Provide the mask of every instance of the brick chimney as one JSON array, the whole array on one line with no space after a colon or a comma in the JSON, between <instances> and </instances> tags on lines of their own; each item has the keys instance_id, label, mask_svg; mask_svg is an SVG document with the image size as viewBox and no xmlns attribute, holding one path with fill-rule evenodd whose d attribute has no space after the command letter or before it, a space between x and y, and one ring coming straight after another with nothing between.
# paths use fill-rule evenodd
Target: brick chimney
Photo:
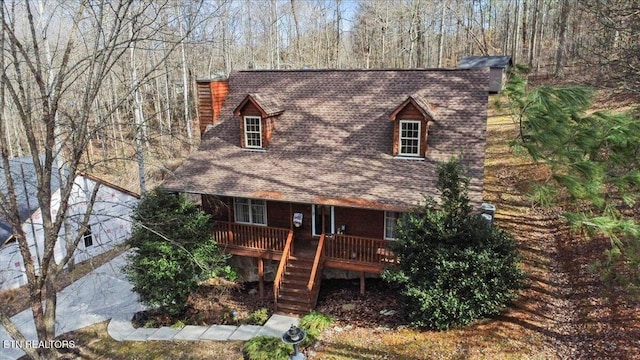
<instances>
[{"instance_id":1,"label":"brick chimney","mask_svg":"<svg viewBox=\"0 0 640 360\"><path fill-rule=\"evenodd\" d=\"M226 78L220 77L208 80L196 80L198 92L199 127L201 136L209 125L213 125L218 121L222 107L229 91L228 79Z\"/></svg>"}]
</instances>

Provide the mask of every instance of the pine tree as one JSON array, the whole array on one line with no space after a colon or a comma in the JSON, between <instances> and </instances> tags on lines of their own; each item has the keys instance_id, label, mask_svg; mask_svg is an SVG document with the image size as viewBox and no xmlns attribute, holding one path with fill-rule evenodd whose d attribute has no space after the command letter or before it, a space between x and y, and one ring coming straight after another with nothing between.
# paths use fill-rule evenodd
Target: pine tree
<instances>
[{"instance_id":1,"label":"pine tree","mask_svg":"<svg viewBox=\"0 0 640 360\"><path fill-rule=\"evenodd\" d=\"M545 86L529 89L523 77L527 69L518 68L511 76L504 92L509 104L510 110L520 127L520 134L511 146L524 148L536 163L546 164L551 172L551 178L532 186L533 200L545 205L559 205L563 207L565 217L573 229L592 237L604 236L610 239L610 247L605 254L601 269L605 278L609 277L628 280L640 285L638 266L640 262L640 226L637 218L640 195L640 122L637 112L615 112L608 110L591 112L593 92L585 87L557 87ZM616 265L624 265L628 277L614 276Z\"/></svg>"}]
</instances>

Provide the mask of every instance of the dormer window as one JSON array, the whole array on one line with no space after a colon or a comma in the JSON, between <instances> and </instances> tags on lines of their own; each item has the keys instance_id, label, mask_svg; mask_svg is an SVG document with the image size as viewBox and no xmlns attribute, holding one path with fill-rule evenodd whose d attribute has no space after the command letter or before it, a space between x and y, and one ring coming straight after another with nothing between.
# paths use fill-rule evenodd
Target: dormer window
<instances>
[{"instance_id":1,"label":"dormer window","mask_svg":"<svg viewBox=\"0 0 640 360\"><path fill-rule=\"evenodd\" d=\"M248 94L234 111L234 115L240 118L241 147L248 149L266 149L270 142L275 126L275 119L285 111L279 104L277 100L270 96L255 94Z\"/></svg>"},{"instance_id":2,"label":"dormer window","mask_svg":"<svg viewBox=\"0 0 640 360\"><path fill-rule=\"evenodd\" d=\"M245 148L262 148L262 134L261 117L257 116L244 116L244 128Z\"/></svg>"},{"instance_id":3,"label":"dormer window","mask_svg":"<svg viewBox=\"0 0 640 360\"><path fill-rule=\"evenodd\" d=\"M390 120L394 122L393 133L389 135L393 137L393 145L392 154L399 158L407 158L420 159L424 158L427 151L427 141L429 124L434 121L434 113L432 107L420 94L415 94L410 96L390 114Z\"/></svg>"},{"instance_id":4,"label":"dormer window","mask_svg":"<svg viewBox=\"0 0 640 360\"><path fill-rule=\"evenodd\" d=\"M421 140L421 121L411 120L400 120L399 123L400 127L399 142L399 148L398 155L405 156L421 156L421 148L420 144Z\"/></svg>"}]
</instances>

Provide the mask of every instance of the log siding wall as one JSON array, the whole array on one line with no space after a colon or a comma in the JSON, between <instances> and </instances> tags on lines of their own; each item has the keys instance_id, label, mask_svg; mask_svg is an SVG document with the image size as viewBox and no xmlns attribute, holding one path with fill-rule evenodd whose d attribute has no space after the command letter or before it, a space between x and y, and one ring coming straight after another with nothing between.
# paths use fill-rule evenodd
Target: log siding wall
<instances>
[{"instance_id":1,"label":"log siding wall","mask_svg":"<svg viewBox=\"0 0 640 360\"><path fill-rule=\"evenodd\" d=\"M345 225L347 235L380 239L384 238L384 211L380 210L339 207L335 207L335 225L337 230L341 225ZM293 228L297 239L312 239L312 215L311 204L301 204L267 200L267 226L279 228L292 228L293 213L299 212L303 214L303 225L299 228ZM233 197L216 197L209 195L202 195L202 204L203 210L211 214L214 221L227 221L234 222Z\"/></svg>"}]
</instances>

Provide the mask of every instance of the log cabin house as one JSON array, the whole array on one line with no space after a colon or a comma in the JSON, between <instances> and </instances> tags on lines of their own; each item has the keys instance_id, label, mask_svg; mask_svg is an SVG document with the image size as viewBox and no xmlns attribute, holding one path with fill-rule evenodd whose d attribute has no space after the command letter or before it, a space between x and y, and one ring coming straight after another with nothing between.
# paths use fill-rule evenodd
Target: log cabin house
<instances>
[{"instance_id":1,"label":"log cabin house","mask_svg":"<svg viewBox=\"0 0 640 360\"><path fill-rule=\"evenodd\" d=\"M455 156L461 158L471 177L470 198L479 207L482 200L489 71L485 69L241 71L232 73L227 79L198 81L201 146L163 183L166 190L200 195L204 209L212 214L217 224L214 236L224 250L235 256L254 258L263 294L266 262L273 266L274 294L278 312L304 313L314 308L323 275L333 269L359 273L363 292L365 274L379 274L397 261L388 244L394 241L396 220L403 213L424 203L425 196L436 197L436 164Z\"/></svg>"}]
</instances>

